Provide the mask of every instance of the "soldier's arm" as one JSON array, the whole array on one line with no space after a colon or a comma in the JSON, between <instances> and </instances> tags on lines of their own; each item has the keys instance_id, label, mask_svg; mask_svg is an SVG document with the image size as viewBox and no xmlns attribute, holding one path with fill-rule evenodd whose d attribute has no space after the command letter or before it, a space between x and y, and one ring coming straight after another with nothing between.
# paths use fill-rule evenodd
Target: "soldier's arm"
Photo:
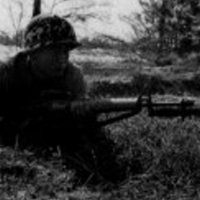
<instances>
[{"instance_id":1,"label":"soldier's arm","mask_svg":"<svg viewBox=\"0 0 200 200\"><path fill-rule=\"evenodd\" d=\"M22 90L22 86L23 84L25 88L27 84L24 84L23 78L20 74L21 69L21 65L17 65L20 63L17 61L22 60L23 56L19 53L14 57L8 60L7 62L3 63L0 64L0 107L11 106L16 104L19 99L20 101L20 91L24 91Z\"/></svg>"},{"instance_id":2,"label":"soldier's arm","mask_svg":"<svg viewBox=\"0 0 200 200\"><path fill-rule=\"evenodd\" d=\"M0 69L0 114L6 111L9 107L11 100L13 100L12 90L11 87L13 79L13 72L12 65L12 61L8 61L10 62L2 63L1 62Z\"/></svg>"},{"instance_id":3,"label":"soldier's arm","mask_svg":"<svg viewBox=\"0 0 200 200\"><path fill-rule=\"evenodd\" d=\"M12 61L8 61L10 62L2 63L1 62L0 69L0 101L1 101L8 95L10 87L11 87L12 81L13 71L12 67L13 69Z\"/></svg>"}]
</instances>

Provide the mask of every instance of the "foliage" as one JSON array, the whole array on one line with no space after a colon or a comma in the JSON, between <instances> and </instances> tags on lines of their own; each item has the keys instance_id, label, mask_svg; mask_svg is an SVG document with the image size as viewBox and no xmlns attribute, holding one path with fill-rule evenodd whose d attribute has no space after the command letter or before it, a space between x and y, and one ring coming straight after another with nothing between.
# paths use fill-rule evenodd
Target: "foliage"
<instances>
[{"instance_id":1,"label":"foliage","mask_svg":"<svg viewBox=\"0 0 200 200\"><path fill-rule=\"evenodd\" d=\"M9 37L6 33L2 32L0 36L0 44L2 44L6 46L7 45L14 45L15 43L15 39L13 42L13 38Z\"/></svg>"},{"instance_id":2,"label":"foliage","mask_svg":"<svg viewBox=\"0 0 200 200\"><path fill-rule=\"evenodd\" d=\"M187 119L183 122L180 118L168 119L149 118L144 111L141 114L107 127L110 133L110 136L120 150L118 157L119 161L127 172L126 179L115 187L111 188L102 182L92 186L87 183L77 186L78 181L75 177L75 171L67 168L65 163L56 151L45 160L42 156L38 157L32 152L27 151L21 152L6 148L2 148L0 153L1 159L0 172L1 180L0 197L5 200L10 199L55 199L75 198L80 199L112 199L116 200L121 199L167 199L199 199L200 157L200 150L199 146L200 140L199 134L200 128L199 124L199 119L195 118ZM103 163L107 163L106 158Z\"/></svg>"},{"instance_id":3,"label":"foliage","mask_svg":"<svg viewBox=\"0 0 200 200\"><path fill-rule=\"evenodd\" d=\"M73 187L74 172L70 170L66 171L62 163L63 162L56 154L49 159L45 159L41 157L37 157L33 152L27 151L22 152L18 151L8 148L1 148L0 157L1 157L0 170L0 182L1 186L0 191L0 198L5 200L10 199L39 199L54 198L65 193L69 192Z\"/></svg>"},{"instance_id":4,"label":"foliage","mask_svg":"<svg viewBox=\"0 0 200 200\"><path fill-rule=\"evenodd\" d=\"M195 0L190 1L186 0L181 1L179 0L164 0L160 1L152 0L139 0L140 4L142 8L142 12L134 14L128 17L126 17L126 21L131 25L136 35L139 39L143 38L147 40L147 49L152 45L154 52L159 54L159 56L165 56L169 53L173 51L177 52L181 54L187 53L193 51L199 51L199 27L200 23L199 18L200 4Z\"/></svg>"},{"instance_id":5,"label":"foliage","mask_svg":"<svg viewBox=\"0 0 200 200\"><path fill-rule=\"evenodd\" d=\"M110 3L98 3L93 0L81 1L77 1L75 5L72 0L54 0L50 2L44 0L40 1L36 0L30 0L26 1L20 0L10 0L0 3L5 10L5 12L8 16L7 25L10 28L7 30L3 30L6 37L10 38L9 44L11 43L21 47L22 45L22 33L24 28L33 15L40 13L50 13L57 14L79 25L79 26L88 22L88 20L95 18L97 20L104 21L108 21L108 16L104 13L97 13L95 9L96 5L101 6L99 7L106 8Z\"/></svg>"},{"instance_id":6,"label":"foliage","mask_svg":"<svg viewBox=\"0 0 200 200\"><path fill-rule=\"evenodd\" d=\"M1 6L4 8L6 15L8 18L6 26L8 27L8 30L3 30L5 36L6 34L9 38L13 38L10 40L12 40L11 42L17 46L22 46L22 31L23 27L26 22L27 18L29 18L29 15L27 7L30 7L32 0L25 1L21 0L8 0L10 1L1 2Z\"/></svg>"},{"instance_id":7,"label":"foliage","mask_svg":"<svg viewBox=\"0 0 200 200\"><path fill-rule=\"evenodd\" d=\"M194 75L192 78L188 79L179 79L175 78L167 79L160 75L152 75L150 76L146 74L137 74L133 76L132 81L128 82L112 82L105 80L96 81L92 83L90 94L92 96L104 96L120 97L125 96L123 97L129 96L127 97L139 95L144 89L144 88L148 88L147 91L151 91L151 94L158 94L162 95L167 94L182 95L186 94L191 95L195 95L195 96L200 94L199 87L200 89L200 81L199 74Z\"/></svg>"},{"instance_id":8,"label":"foliage","mask_svg":"<svg viewBox=\"0 0 200 200\"><path fill-rule=\"evenodd\" d=\"M199 119L188 119L183 122L179 119L160 119L156 118L150 119L144 114L132 118L128 121L116 125L113 131L116 137L117 134L117 142L123 146L124 152L122 159L125 164L129 163L130 173L129 179L124 183L121 189L112 194L111 193L112 199L183 199L181 198L190 199L198 198L199 176L200 159L199 144ZM139 173L135 173L138 169Z\"/></svg>"},{"instance_id":9,"label":"foliage","mask_svg":"<svg viewBox=\"0 0 200 200\"><path fill-rule=\"evenodd\" d=\"M101 34L103 35L96 36L96 37L92 39L86 38L88 37L81 39L81 42L84 49L91 49L100 48L105 50L108 49L116 49L120 50L120 49L128 47L129 44L126 44L124 41L114 37L107 35Z\"/></svg>"}]
</instances>

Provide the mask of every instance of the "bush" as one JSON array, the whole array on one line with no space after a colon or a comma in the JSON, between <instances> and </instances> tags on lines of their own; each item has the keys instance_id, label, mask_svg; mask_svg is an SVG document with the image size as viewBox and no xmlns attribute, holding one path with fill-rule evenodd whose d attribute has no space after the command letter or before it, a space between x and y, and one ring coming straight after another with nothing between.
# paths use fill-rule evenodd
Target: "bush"
<instances>
[{"instance_id":1,"label":"bush","mask_svg":"<svg viewBox=\"0 0 200 200\"><path fill-rule=\"evenodd\" d=\"M138 95L145 90L147 91L145 92L151 91L151 94L164 94L168 93L175 94L179 94L183 91L184 91L183 87L182 82L181 82L174 80L166 80L162 77L157 75L155 76L150 76L146 74L135 74L130 82L116 82L112 83L108 81L99 81L92 83L90 91L90 96L113 96L111 97L133 96Z\"/></svg>"},{"instance_id":2,"label":"bush","mask_svg":"<svg viewBox=\"0 0 200 200\"><path fill-rule=\"evenodd\" d=\"M131 81L127 82L112 82L105 80L102 81L100 80L92 83L90 87L89 95L92 97L96 97L100 96L107 97L125 97L136 96L140 94L144 91L145 91L147 95L150 90L151 94L158 94L163 95L165 94L182 95L186 93L190 95L200 95L200 75L198 74L195 75L190 78L186 79L168 78L169 77L166 78L160 75L137 74L135 75L134 75Z\"/></svg>"},{"instance_id":3,"label":"bush","mask_svg":"<svg viewBox=\"0 0 200 200\"><path fill-rule=\"evenodd\" d=\"M129 175L121 190L116 193L113 197L115 199L134 199L147 199L176 199L177 191L180 196L188 197L188 199L192 199L193 192L195 192L199 186L200 182L199 180L200 176L200 150L199 145L200 141L199 132L200 130L199 119L188 119L183 122L179 118L171 119L161 119L155 118L151 119L146 116L144 112L142 114L134 117L125 122L125 121L115 125L110 128L117 144L122 147L123 151L121 155L121 162L129 168Z\"/></svg>"}]
</instances>

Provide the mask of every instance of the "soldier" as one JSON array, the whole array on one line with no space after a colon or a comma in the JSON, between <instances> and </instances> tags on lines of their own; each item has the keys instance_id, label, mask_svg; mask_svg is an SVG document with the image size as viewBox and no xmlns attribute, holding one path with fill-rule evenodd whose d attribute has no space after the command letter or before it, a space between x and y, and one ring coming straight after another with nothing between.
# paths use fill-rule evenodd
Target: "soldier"
<instances>
[{"instance_id":1,"label":"soldier","mask_svg":"<svg viewBox=\"0 0 200 200\"><path fill-rule=\"evenodd\" d=\"M84 79L80 69L71 64L68 59L69 57L69 52L80 45L77 41L74 30L70 23L57 16L41 15L32 19L32 20L27 27L24 34L24 51L19 53L7 63L0 68L0 89L1 101L5 100L7 103L8 99L14 102L14 100L7 97L13 96L16 102L18 98L27 100L33 98L33 95L41 94L41 91L48 90L58 90L68 92L72 100L84 97L86 90Z\"/></svg>"},{"instance_id":2,"label":"soldier","mask_svg":"<svg viewBox=\"0 0 200 200\"><path fill-rule=\"evenodd\" d=\"M4 114L4 118L0 126L5 128L5 123L7 128L6 133L8 137L8 132L10 132L10 136L14 136L10 129L14 122L18 128L21 122L20 116L21 112L19 108L23 106L29 105L39 101L44 94L53 91L57 93L65 93L67 98L71 101L84 98L86 94L86 85L84 78L80 69L69 62L69 52L80 45L77 40L74 30L70 23L61 17L54 15L39 15L31 20L24 33L24 50L20 52L0 67L0 112Z\"/></svg>"},{"instance_id":3,"label":"soldier","mask_svg":"<svg viewBox=\"0 0 200 200\"><path fill-rule=\"evenodd\" d=\"M106 132L96 125L96 116L83 119L85 126L80 125L81 121L74 121L70 116L50 115L40 116L40 112L35 116L27 116L21 108L36 104L43 98L43 94L53 91L59 94L59 92L66 94L66 99L71 101L79 99L84 99L86 95L86 85L80 69L76 67L69 62L69 52L80 45L77 41L73 28L66 20L57 16L41 15L32 19L25 31L24 38L24 51L19 52L16 56L0 67L0 115L4 117L0 120L0 133L3 140L3 144L8 144L15 145L18 141L20 146L28 148L32 145L43 150L50 146L53 147L60 146L63 154L71 156L66 156L66 159L77 155L77 159L70 160L67 164L70 163L75 166L79 163L83 162L87 165L89 170L84 170L86 169L78 164L76 172L86 180L91 176L92 170L99 177L99 173L105 176L109 179L116 179L121 173L116 162L116 156L113 150L113 142L106 137ZM81 157L81 161L77 162L75 161Z\"/></svg>"}]
</instances>

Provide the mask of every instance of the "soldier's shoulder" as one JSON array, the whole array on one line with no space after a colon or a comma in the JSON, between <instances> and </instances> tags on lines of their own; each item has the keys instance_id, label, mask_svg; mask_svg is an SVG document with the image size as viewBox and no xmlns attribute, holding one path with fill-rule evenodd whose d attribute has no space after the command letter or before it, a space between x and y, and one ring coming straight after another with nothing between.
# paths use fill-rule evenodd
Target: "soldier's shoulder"
<instances>
[{"instance_id":1,"label":"soldier's shoulder","mask_svg":"<svg viewBox=\"0 0 200 200\"><path fill-rule=\"evenodd\" d=\"M17 68L18 66L25 65L27 62L27 57L25 53L21 52L20 52L15 55L6 59L7 60L1 61L0 62L0 69L3 68Z\"/></svg>"},{"instance_id":2,"label":"soldier's shoulder","mask_svg":"<svg viewBox=\"0 0 200 200\"><path fill-rule=\"evenodd\" d=\"M28 59L29 61L28 57L28 54L25 52L20 52L18 53L13 57L12 64L17 67L26 67L28 64Z\"/></svg>"}]
</instances>

